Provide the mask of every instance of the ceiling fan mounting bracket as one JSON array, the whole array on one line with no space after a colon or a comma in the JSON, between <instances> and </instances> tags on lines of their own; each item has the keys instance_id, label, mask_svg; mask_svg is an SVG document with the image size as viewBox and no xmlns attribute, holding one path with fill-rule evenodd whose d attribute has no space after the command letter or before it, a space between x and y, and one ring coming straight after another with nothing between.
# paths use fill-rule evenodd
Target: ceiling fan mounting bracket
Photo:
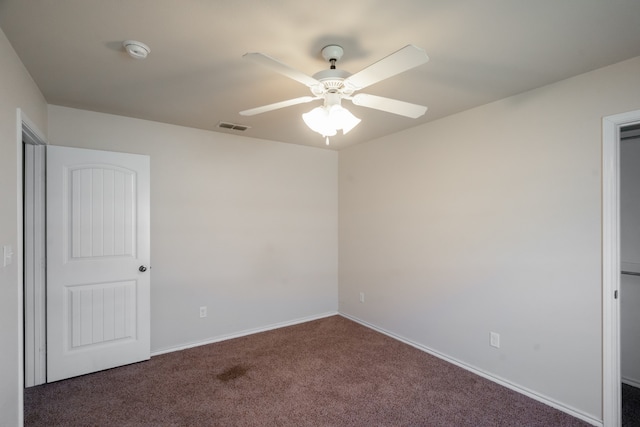
<instances>
[{"instance_id":1,"label":"ceiling fan mounting bracket","mask_svg":"<svg viewBox=\"0 0 640 427\"><path fill-rule=\"evenodd\" d=\"M344 51L342 47L338 45L328 45L323 48L321 52L323 57L327 61L332 62L332 65L334 65L334 61L338 61L343 57Z\"/></svg>"}]
</instances>

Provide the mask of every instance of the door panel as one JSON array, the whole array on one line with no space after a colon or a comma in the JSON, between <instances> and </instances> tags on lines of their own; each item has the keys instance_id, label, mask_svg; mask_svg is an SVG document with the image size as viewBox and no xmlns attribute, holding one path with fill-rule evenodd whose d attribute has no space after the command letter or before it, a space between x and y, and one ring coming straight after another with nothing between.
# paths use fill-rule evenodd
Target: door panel
<instances>
[{"instance_id":1,"label":"door panel","mask_svg":"<svg viewBox=\"0 0 640 427\"><path fill-rule=\"evenodd\" d=\"M92 284L68 287L68 293L70 325L71 348L76 349L82 347L93 346L111 341L122 340L136 340L136 281Z\"/></svg>"},{"instance_id":2,"label":"door panel","mask_svg":"<svg viewBox=\"0 0 640 427\"><path fill-rule=\"evenodd\" d=\"M49 382L149 359L150 353L149 298L150 270L140 271L139 266L149 265L149 156L62 147L49 146L47 151L47 378Z\"/></svg>"}]
</instances>

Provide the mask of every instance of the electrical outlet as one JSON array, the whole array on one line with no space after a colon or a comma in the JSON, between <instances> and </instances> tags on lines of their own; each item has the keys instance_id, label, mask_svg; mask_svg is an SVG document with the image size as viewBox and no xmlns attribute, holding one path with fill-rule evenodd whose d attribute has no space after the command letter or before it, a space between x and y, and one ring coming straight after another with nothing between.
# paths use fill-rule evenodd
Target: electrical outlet
<instances>
[{"instance_id":1,"label":"electrical outlet","mask_svg":"<svg viewBox=\"0 0 640 427\"><path fill-rule=\"evenodd\" d=\"M200 318L204 318L207 317L207 307L205 306L201 306L199 310L200 310Z\"/></svg>"},{"instance_id":2,"label":"electrical outlet","mask_svg":"<svg viewBox=\"0 0 640 427\"><path fill-rule=\"evenodd\" d=\"M490 334L490 345L496 348L500 348L500 336L498 333L492 332Z\"/></svg>"},{"instance_id":3,"label":"electrical outlet","mask_svg":"<svg viewBox=\"0 0 640 427\"><path fill-rule=\"evenodd\" d=\"M359 297L360 303L364 303L365 301L365 296L364 292L360 292L360 296Z\"/></svg>"}]
</instances>

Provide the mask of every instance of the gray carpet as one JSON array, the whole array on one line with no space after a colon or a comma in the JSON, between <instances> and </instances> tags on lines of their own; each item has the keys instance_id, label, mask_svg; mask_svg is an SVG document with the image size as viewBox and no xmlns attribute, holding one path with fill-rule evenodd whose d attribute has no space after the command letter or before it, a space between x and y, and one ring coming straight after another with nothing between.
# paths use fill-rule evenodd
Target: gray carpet
<instances>
[{"instance_id":1,"label":"gray carpet","mask_svg":"<svg viewBox=\"0 0 640 427\"><path fill-rule=\"evenodd\" d=\"M587 426L584 422L342 317L334 316L311 322L155 357L148 361L28 389L25 393L25 426L475 426Z\"/></svg>"},{"instance_id":2,"label":"gray carpet","mask_svg":"<svg viewBox=\"0 0 640 427\"><path fill-rule=\"evenodd\" d=\"M626 384L622 384L622 427L640 427L640 389Z\"/></svg>"}]
</instances>

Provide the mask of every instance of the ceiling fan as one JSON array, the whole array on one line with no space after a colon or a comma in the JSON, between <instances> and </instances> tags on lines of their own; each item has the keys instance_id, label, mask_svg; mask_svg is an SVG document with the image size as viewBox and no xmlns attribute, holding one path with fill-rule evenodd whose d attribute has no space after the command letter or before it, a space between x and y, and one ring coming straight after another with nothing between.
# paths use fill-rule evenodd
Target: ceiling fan
<instances>
[{"instance_id":1,"label":"ceiling fan","mask_svg":"<svg viewBox=\"0 0 640 427\"><path fill-rule=\"evenodd\" d=\"M361 121L340 105L343 99L350 100L353 104L412 118L418 118L426 112L427 107L394 99L356 92L378 82L423 64L429 60L425 51L413 45L408 45L354 74L336 68L336 62L342 58L344 51L342 47L337 45L328 45L322 49L322 55L330 64L330 68L320 71L311 77L267 55L260 53L247 53L242 57L268 67L285 76L304 84L310 89L312 96L304 96L242 111L241 115L250 116L267 112L286 107L318 100L324 100L324 105L302 115L305 122L311 129L324 136L328 145L328 137L336 134L339 129L345 134L356 126Z\"/></svg>"}]
</instances>

